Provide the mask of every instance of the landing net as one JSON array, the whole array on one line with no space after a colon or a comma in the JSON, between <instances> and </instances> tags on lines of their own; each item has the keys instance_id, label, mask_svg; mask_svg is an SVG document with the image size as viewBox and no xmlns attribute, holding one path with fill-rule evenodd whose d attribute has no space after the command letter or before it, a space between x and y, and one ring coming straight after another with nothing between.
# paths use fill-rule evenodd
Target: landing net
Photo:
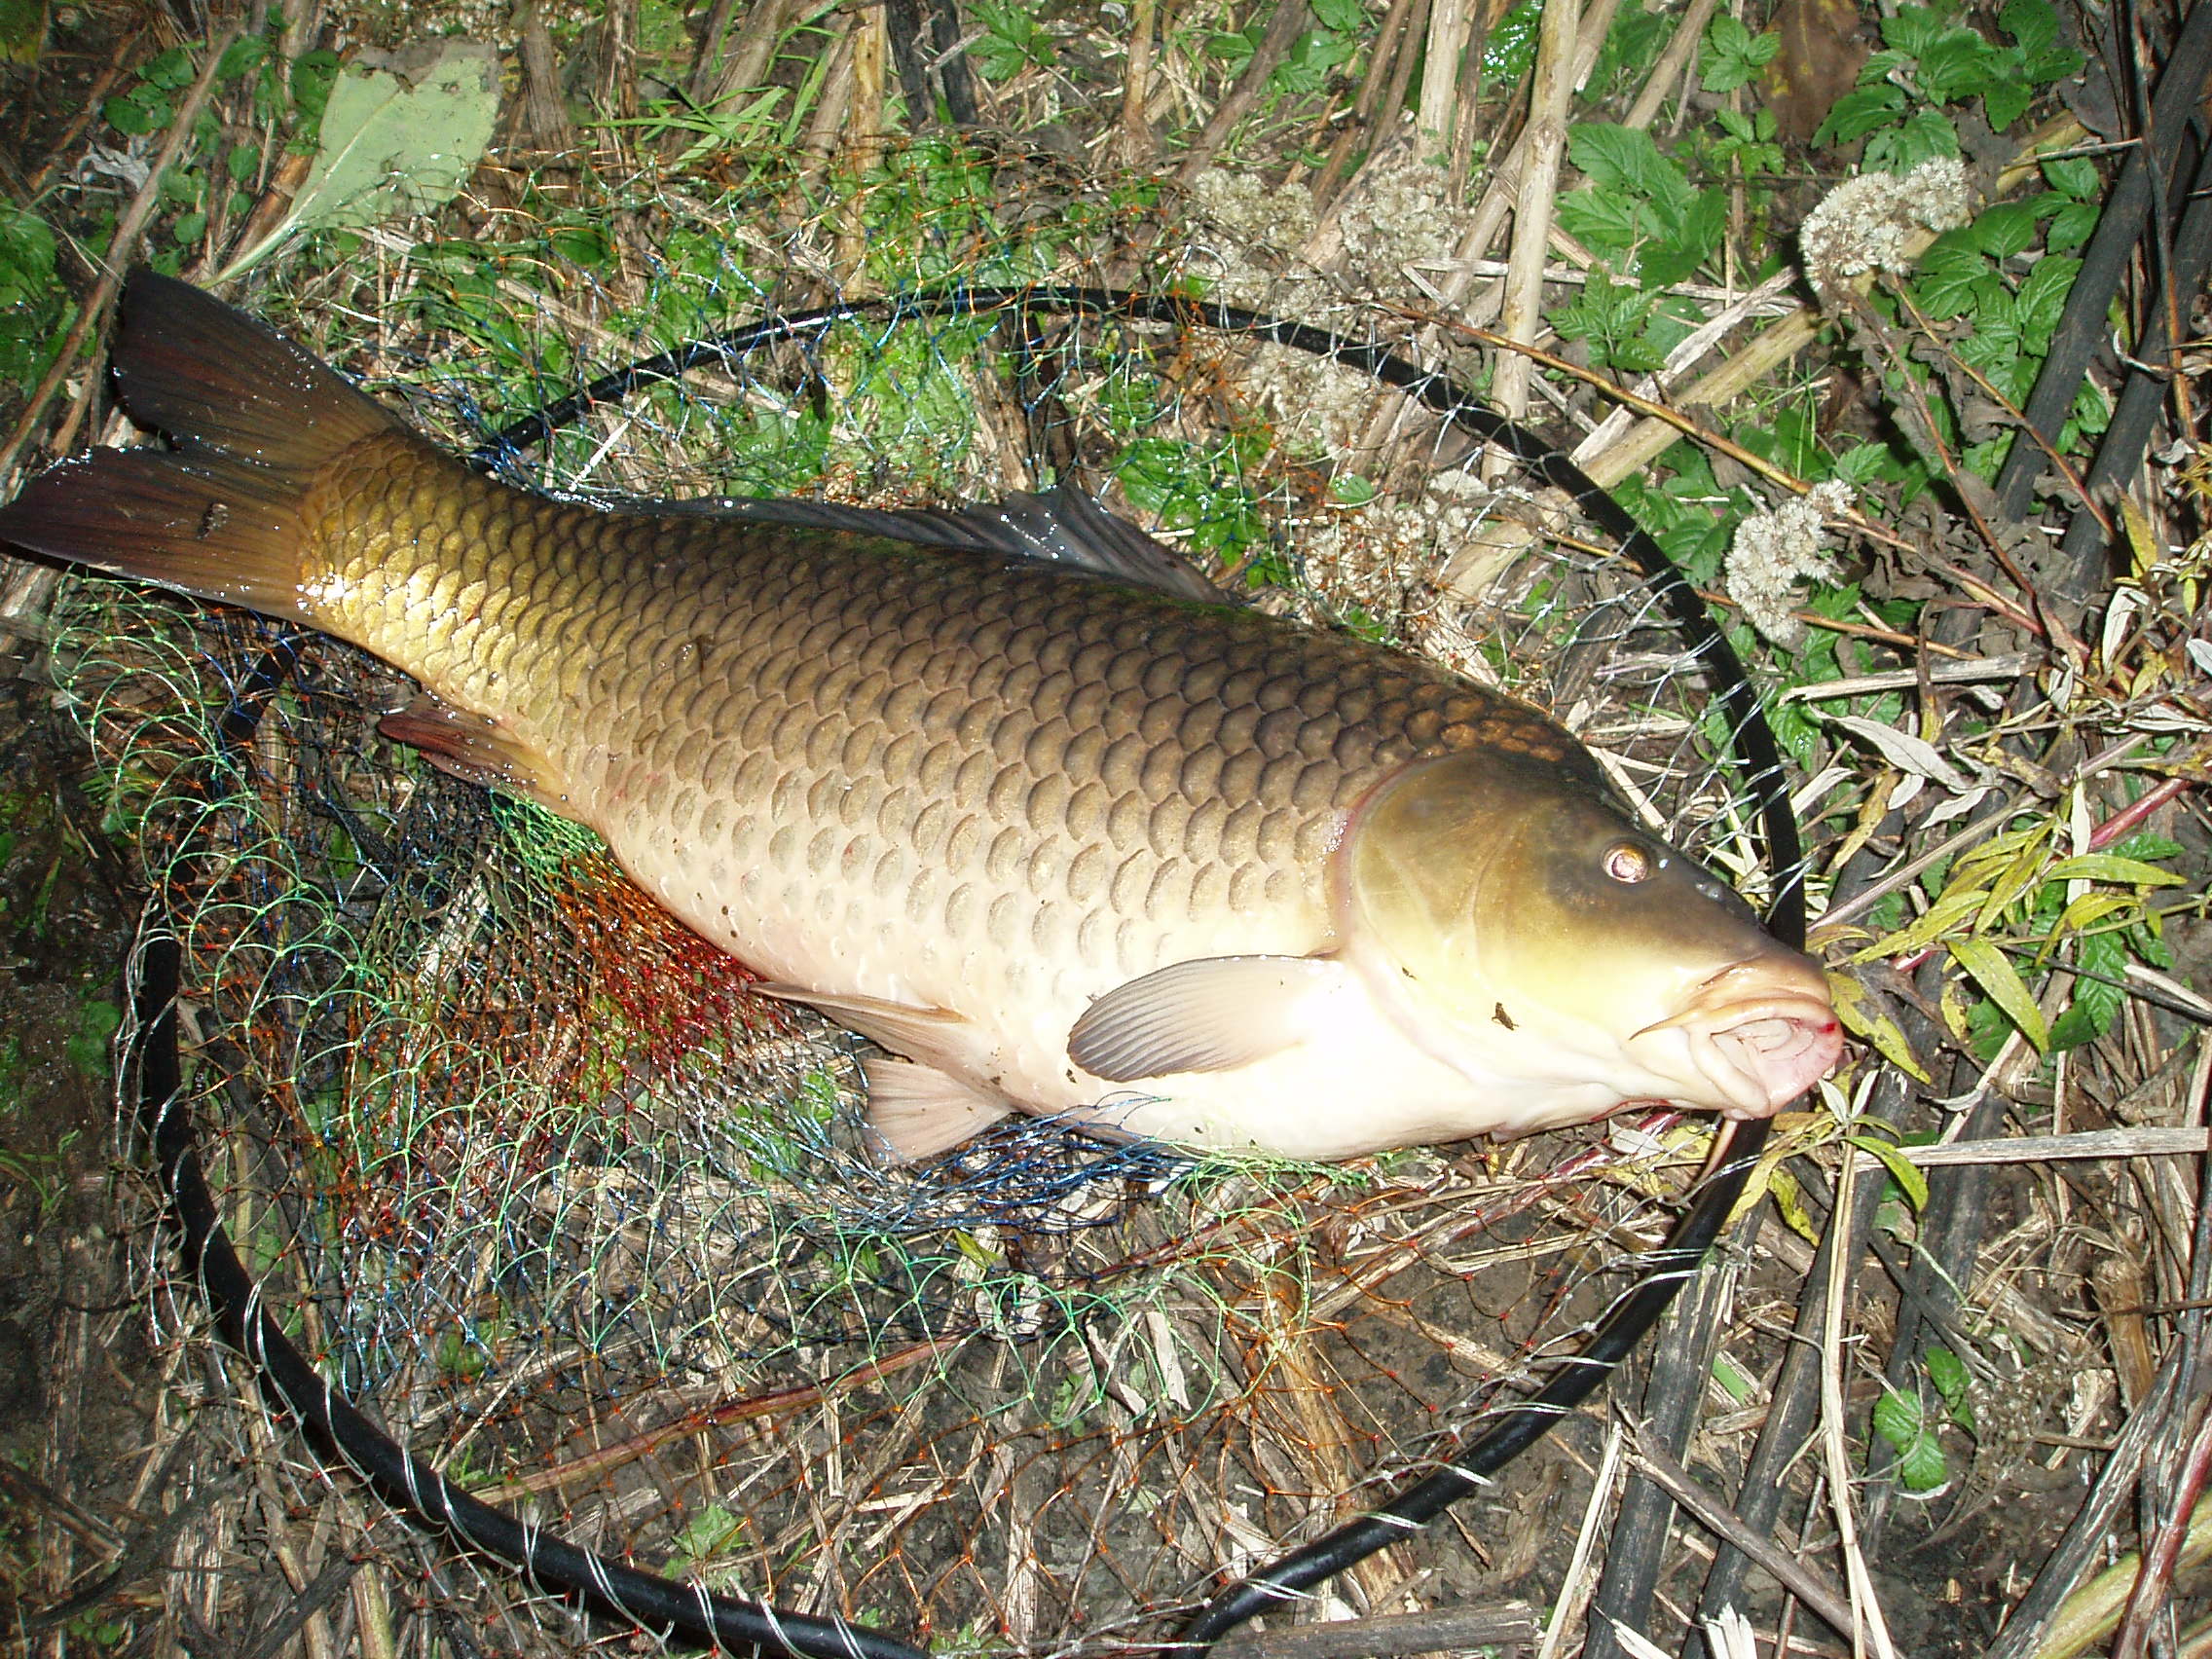
<instances>
[{"instance_id":1,"label":"landing net","mask_svg":"<svg viewBox=\"0 0 2212 1659\"><path fill-rule=\"evenodd\" d=\"M189 1088L227 1224L293 1340L400 1441L480 1495L639 1566L871 1624L954 1652L1101 1653L1149 1637L1222 1580L1374 1502L1547 1373L1631 1280L1703 1146L1698 1131L1615 1125L1513 1146L1413 1151L1328 1168L1105 1146L1025 1119L916 1170L878 1167L860 1137L855 1038L748 990L746 974L645 901L591 835L537 809L453 782L374 731L407 682L358 652L315 637L212 800L184 786L219 747L214 722L276 631L257 620L89 580L70 590L55 653L117 820L133 825L184 949ZM1768 885L1710 683L1629 567L1571 512L1359 368L1192 328L1023 309L969 316L882 300L888 291L1098 281L1065 218L1010 228L985 202L897 157L837 221L791 231L740 194L701 210L657 196L632 242L514 209L478 240L314 249L230 296L332 355L459 451L645 354L768 314L851 300L874 307L593 407L541 445L500 451L508 474L563 496L607 499L775 495L924 505L1069 482L1110 497L1252 602L1398 644L1539 702L1576 729L1651 821L1760 900ZM397 1628L425 1651L458 1621L483 1652L581 1652L608 1629L360 1503L237 1382L227 1406L241 1449L297 1513L335 1516L405 1583ZM1479 357L1421 329L1399 296L1271 282L1265 248L1213 222L1154 219L1137 289L1226 294L1477 380ZM1364 1565L1327 1592L1339 1612L1480 1597L1530 1539L1500 1495Z\"/></svg>"}]
</instances>

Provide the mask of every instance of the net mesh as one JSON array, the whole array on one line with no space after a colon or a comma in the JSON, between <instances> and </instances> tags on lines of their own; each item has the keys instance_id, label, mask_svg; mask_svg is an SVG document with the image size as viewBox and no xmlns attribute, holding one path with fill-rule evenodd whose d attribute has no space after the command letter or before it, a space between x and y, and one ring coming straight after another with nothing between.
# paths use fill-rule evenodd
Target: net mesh
<instances>
[{"instance_id":1,"label":"net mesh","mask_svg":"<svg viewBox=\"0 0 2212 1659\"><path fill-rule=\"evenodd\" d=\"M190 1088L228 1226L295 1341L403 1443L483 1496L636 1564L964 1649L1103 1652L1159 1630L1166 1610L1375 1498L1561 1357L1630 1277L1698 1150L1693 1133L1603 1128L1505 1148L1411 1151L1335 1167L1223 1161L1087 1141L1049 1122L1011 1122L919 1169L872 1163L860 1134L855 1038L750 990L744 969L694 939L630 886L593 836L535 808L454 783L374 730L407 684L357 651L311 637L249 752L196 794L230 692L275 626L90 580L70 590L55 649L68 701L99 758L112 819L133 826L185 949ZM967 316L889 302L594 406L538 449L498 448L506 473L558 494L599 499L799 494L872 503L945 502L1071 480L1117 496L1255 602L1403 644L1530 697L1574 725L1651 820L1759 897L1765 880L1706 684L1632 572L1557 503L1485 483L1470 443L1351 367L1201 331L1017 308ZM658 261L592 260L559 222L466 246L372 244L378 269L306 254L246 303L344 360L459 449L652 350L779 309L921 284L1087 280L1064 226L1014 230L940 179L932 200L895 164L883 185L798 230L658 202ZM580 1651L605 1630L386 1518L364 1520L360 1549L412 1562L415 1630L466 1612L487 1651ZM1449 1534L1409 1538L1330 1594L1358 1608L1481 1588L1482 1562ZM1306 295L1310 319L1474 374L1385 306ZM257 1423L240 1443L302 1506L328 1505L327 1476ZM1219 252L1158 234L1141 282L1160 290L1208 275ZM871 216L904 216L908 236L870 236Z\"/></svg>"}]
</instances>

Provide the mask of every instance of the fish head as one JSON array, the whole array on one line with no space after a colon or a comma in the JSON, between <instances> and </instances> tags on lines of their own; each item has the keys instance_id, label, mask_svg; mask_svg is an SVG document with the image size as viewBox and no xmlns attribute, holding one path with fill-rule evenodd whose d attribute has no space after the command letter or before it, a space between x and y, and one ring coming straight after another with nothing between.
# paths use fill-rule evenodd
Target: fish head
<instances>
[{"instance_id":1,"label":"fish head","mask_svg":"<svg viewBox=\"0 0 2212 1659\"><path fill-rule=\"evenodd\" d=\"M1524 1127L1596 1117L1629 1100L1662 1100L1748 1119L1775 1114L1823 1077L1840 1057L1841 1038L1826 981L1814 961L1768 936L1748 904L1713 872L1641 827L1593 777L1556 762L1484 750L1417 762L1380 785L1351 821L1338 854L1336 899L1341 947L1417 1045L1504 1096L1525 1086L1531 1103Z\"/></svg>"}]
</instances>

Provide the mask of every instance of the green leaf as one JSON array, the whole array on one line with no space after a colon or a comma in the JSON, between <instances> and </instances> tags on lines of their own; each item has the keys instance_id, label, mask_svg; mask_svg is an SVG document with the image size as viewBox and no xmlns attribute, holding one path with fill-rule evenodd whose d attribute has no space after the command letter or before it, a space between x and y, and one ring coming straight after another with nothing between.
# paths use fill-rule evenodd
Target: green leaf
<instances>
[{"instance_id":1,"label":"green leaf","mask_svg":"<svg viewBox=\"0 0 2212 1659\"><path fill-rule=\"evenodd\" d=\"M1906 173L1927 160L1961 156L1960 140L1951 120L1939 107L1921 106L1896 128L1870 135L1862 162L1865 168Z\"/></svg>"},{"instance_id":2,"label":"green leaf","mask_svg":"<svg viewBox=\"0 0 2212 1659\"><path fill-rule=\"evenodd\" d=\"M225 52L218 64L216 75L218 82L225 83L235 81L258 67L268 54L269 42L267 37L259 34L245 34L234 42Z\"/></svg>"},{"instance_id":3,"label":"green leaf","mask_svg":"<svg viewBox=\"0 0 2212 1659\"><path fill-rule=\"evenodd\" d=\"M290 90L294 107L298 114L303 136L311 136L318 129L339 72L339 59L333 51L319 49L303 54L292 67Z\"/></svg>"},{"instance_id":4,"label":"green leaf","mask_svg":"<svg viewBox=\"0 0 2212 1659\"><path fill-rule=\"evenodd\" d=\"M2002 950L1989 940L1974 936L1945 940L1945 945L1956 961L1977 982L2006 1016L2040 1052L2050 1048L2050 1033L2037 1003Z\"/></svg>"},{"instance_id":5,"label":"green leaf","mask_svg":"<svg viewBox=\"0 0 2212 1659\"><path fill-rule=\"evenodd\" d=\"M2051 1047L2056 1050L2080 1047L2110 1031L2126 995L2122 982L2128 959L2124 935L2118 929L2079 936L2075 964L2083 972L2073 979L2071 1004L2051 1025Z\"/></svg>"},{"instance_id":6,"label":"green leaf","mask_svg":"<svg viewBox=\"0 0 2212 1659\"><path fill-rule=\"evenodd\" d=\"M1895 86L1884 84L1860 88L1838 99L1815 134L1814 145L1819 148L1851 142L1886 126L1906 110L1906 93Z\"/></svg>"},{"instance_id":7,"label":"green leaf","mask_svg":"<svg viewBox=\"0 0 2212 1659\"><path fill-rule=\"evenodd\" d=\"M2093 202L2102 196L2102 184L2095 164L2085 156L2044 160L2040 165L2045 178L2051 188L2076 202Z\"/></svg>"},{"instance_id":8,"label":"green leaf","mask_svg":"<svg viewBox=\"0 0 2212 1659\"><path fill-rule=\"evenodd\" d=\"M1541 0L1520 0L1490 31L1483 53L1483 72L1485 80L1510 87L1528 73L1532 64L1541 15Z\"/></svg>"},{"instance_id":9,"label":"green leaf","mask_svg":"<svg viewBox=\"0 0 2212 1659\"><path fill-rule=\"evenodd\" d=\"M0 59L25 65L35 62L46 38L48 18L48 0L0 0Z\"/></svg>"},{"instance_id":10,"label":"green leaf","mask_svg":"<svg viewBox=\"0 0 2212 1659\"><path fill-rule=\"evenodd\" d=\"M1650 233L1645 219L1624 193L1586 187L1559 197L1555 211L1563 229L1603 254L1625 257Z\"/></svg>"},{"instance_id":11,"label":"green leaf","mask_svg":"<svg viewBox=\"0 0 2212 1659\"><path fill-rule=\"evenodd\" d=\"M1966 1366L1952 1350L1939 1345L1933 1345L1924 1352L1925 1363L1931 1381L1955 1421L1972 1432L1975 1427L1972 1404L1971 1377Z\"/></svg>"},{"instance_id":12,"label":"green leaf","mask_svg":"<svg viewBox=\"0 0 2212 1659\"><path fill-rule=\"evenodd\" d=\"M1973 245L1993 259L2007 259L2035 245L2035 209L2025 202L2001 202L1977 216L1968 235L1973 238Z\"/></svg>"},{"instance_id":13,"label":"green leaf","mask_svg":"<svg viewBox=\"0 0 2212 1659\"><path fill-rule=\"evenodd\" d=\"M2124 884L2162 886L2187 884L2184 876L2157 866L2106 852L2073 856L2059 861L2043 873L2046 880L2084 879Z\"/></svg>"},{"instance_id":14,"label":"green leaf","mask_svg":"<svg viewBox=\"0 0 2212 1659\"><path fill-rule=\"evenodd\" d=\"M2052 253L2065 252L2083 246L2093 233L2101 213L2101 205L2095 203L2075 203L2061 209L2053 217L2046 236L2046 248Z\"/></svg>"},{"instance_id":15,"label":"green leaf","mask_svg":"<svg viewBox=\"0 0 2212 1659\"><path fill-rule=\"evenodd\" d=\"M2020 119L2033 99L2033 88L2022 81L2001 80L1988 86L1982 96L1984 117L1992 131L2003 132Z\"/></svg>"},{"instance_id":16,"label":"green leaf","mask_svg":"<svg viewBox=\"0 0 2212 1659\"><path fill-rule=\"evenodd\" d=\"M103 104L103 115L109 125L123 134L132 136L153 132L166 126L170 112L166 101L156 98L142 89L130 94L111 97Z\"/></svg>"},{"instance_id":17,"label":"green leaf","mask_svg":"<svg viewBox=\"0 0 2212 1659\"><path fill-rule=\"evenodd\" d=\"M2039 355L2046 350L2082 262L2072 257L2047 255L2039 261L2014 297L2014 308L2025 347Z\"/></svg>"},{"instance_id":18,"label":"green leaf","mask_svg":"<svg viewBox=\"0 0 2212 1659\"><path fill-rule=\"evenodd\" d=\"M1926 1415L1918 1399L1888 1388L1874 1406L1872 1419L1874 1430L1897 1452L1897 1475L1909 1493L1929 1493L1944 1485L1948 1478L1946 1462L1939 1442L1926 1421Z\"/></svg>"},{"instance_id":19,"label":"green leaf","mask_svg":"<svg viewBox=\"0 0 2212 1659\"><path fill-rule=\"evenodd\" d=\"M1645 246L1639 258L1639 276L1647 287L1664 287L1688 279L1718 245L1726 227L1727 194L1718 186L1700 193L1683 212L1677 235Z\"/></svg>"},{"instance_id":20,"label":"green leaf","mask_svg":"<svg viewBox=\"0 0 2212 1659\"><path fill-rule=\"evenodd\" d=\"M1681 166L1661 153L1648 131L1604 123L1579 123L1569 129L1568 147L1570 161L1601 189L1620 189L1633 200L1647 203L1664 215L1677 215L1691 203L1693 193Z\"/></svg>"},{"instance_id":21,"label":"green leaf","mask_svg":"<svg viewBox=\"0 0 2212 1659\"><path fill-rule=\"evenodd\" d=\"M1715 18L1706 36L1699 77L1706 90L1721 93L1747 85L1773 59L1780 45L1780 35L1772 32L1754 36L1742 21L1724 14Z\"/></svg>"},{"instance_id":22,"label":"green leaf","mask_svg":"<svg viewBox=\"0 0 2212 1659\"><path fill-rule=\"evenodd\" d=\"M498 104L498 61L490 47L456 39L440 42L435 58L411 82L385 71L350 65L342 70L325 105L314 165L282 223L256 246L242 252L216 279L229 279L294 237L310 231L366 227L397 214L436 207L456 194L481 160L492 136Z\"/></svg>"},{"instance_id":23,"label":"green leaf","mask_svg":"<svg viewBox=\"0 0 2212 1659\"><path fill-rule=\"evenodd\" d=\"M1311 0L1311 12L1322 27L1343 34L1356 34L1367 26L1368 17L1361 0Z\"/></svg>"},{"instance_id":24,"label":"green leaf","mask_svg":"<svg viewBox=\"0 0 2212 1659\"><path fill-rule=\"evenodd\" d=\"M1873 1156L1881 1161L1915 1214L1925 1209L1929 1197L1929 1187L1925 1173L1903 1157L1896 1143L1879 1135L1854 1133L1844 1136L1847 1143Z\"/></svg>"}]
</instances>

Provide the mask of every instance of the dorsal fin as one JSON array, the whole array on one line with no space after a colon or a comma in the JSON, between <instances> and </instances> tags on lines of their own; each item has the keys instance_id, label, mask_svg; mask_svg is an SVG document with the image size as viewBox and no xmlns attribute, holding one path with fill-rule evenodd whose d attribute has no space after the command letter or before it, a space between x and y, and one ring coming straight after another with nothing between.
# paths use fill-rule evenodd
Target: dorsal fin
<instances>
[{"instance_id":1,"label":"dorsal fin","mask_svg":"<svg viewBox=\"0 0 2212 1659\"><path fill-rule=\"evenodd\" d=\"M607 503L630 510L719 517L872 535L946 549L984 552L1067 565L1114 579L1205 603L1235 604L1235 597L1213 584L1178 552L1075 489L1058 489L1042 493L1015 493L999 501L945 508L872 508L842 503L790 498L715 498L693 501L623 500Z\"/></svg>"}]
</instances>

